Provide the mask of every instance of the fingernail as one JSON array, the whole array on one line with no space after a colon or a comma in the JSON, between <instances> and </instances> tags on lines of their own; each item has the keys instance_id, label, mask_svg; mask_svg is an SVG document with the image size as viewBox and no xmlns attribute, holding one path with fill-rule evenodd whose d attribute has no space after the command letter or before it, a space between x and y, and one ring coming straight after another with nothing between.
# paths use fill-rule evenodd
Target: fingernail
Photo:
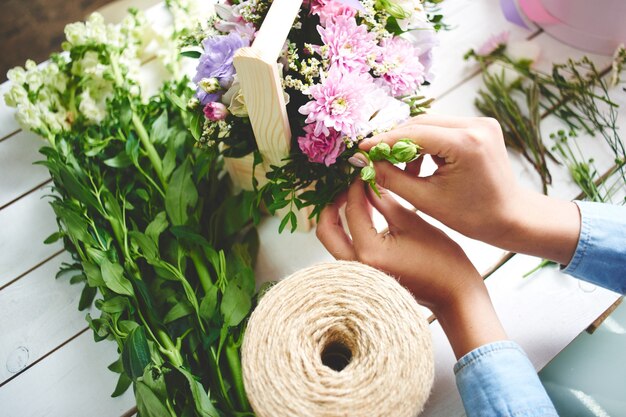
<instances>
[{"instance_id":1,"label":"fingernail","mask_svg":"<svg viewBox=\"0 0 626 417\"><path fill-rule=\"evenodd\" d=\"M348 162L355 167L360 168L362 168L368 165L368 161L366 161L363 155L359 153L354 155L348 159Z\"/></svg>"}]
</instances>

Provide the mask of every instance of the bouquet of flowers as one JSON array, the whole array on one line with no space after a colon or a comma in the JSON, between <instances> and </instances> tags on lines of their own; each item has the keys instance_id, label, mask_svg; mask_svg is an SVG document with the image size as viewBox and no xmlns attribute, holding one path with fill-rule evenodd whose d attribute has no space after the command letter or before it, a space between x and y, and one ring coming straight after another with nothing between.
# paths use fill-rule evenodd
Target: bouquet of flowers
<instances>
[{"instance_id":1,"label":"bouquet of flowers","mask_svg":"<svg viewBox=\"0 0 626 417\"><path fill-rule=\"evenodd\" d=\"M260 191L258 200L265 202L270 212L287 208L280 230L290 223L293 231L298 223L294 210L312 205L311 217L315 217L352 179L356 172L348 160L358 151L358 142L369 135L390 129L411 116L422 113L431 101L420 95L419 88L432 79L431 68L432 49L436 44L436 31L443 26L440 15L435 13L437 1L407 0L306 0L297 15L277 63L283 87L292 140L291 150L280 163L270 165L266 170L266 179L250 178L251 184ZM270 0L233 0L216 6L216 17L183 39L183 54L199 59L193 80L196 86L195 96L188 103L189 110L197 115L196 136L200 146L220 149L225 157L242 157L254 154L255 169L262 163L264 155L259 153L242 88L232 61L238 50L252 44L272 4ZM375 173L371 164L360 172L364 179L374 184ZM377 156L401 162L405 160L392 157L391 150L380 149ZM416 149L410 149L408 154L417 157Z\"/></svg>"}]
</instances>

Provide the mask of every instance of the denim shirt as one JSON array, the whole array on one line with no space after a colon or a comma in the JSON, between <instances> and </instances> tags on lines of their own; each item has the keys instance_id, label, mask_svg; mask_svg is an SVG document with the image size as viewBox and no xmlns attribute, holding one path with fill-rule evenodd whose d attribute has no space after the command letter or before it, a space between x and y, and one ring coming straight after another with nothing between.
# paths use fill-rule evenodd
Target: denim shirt
<instances>
[{"instance_id":1,"label":"denim shirt","mask_svg":"<svg viewBox=\"0 0 626 417\"><path fill-rule=\"evenodd\" d=\"M559 416L540 381L532 364L519 345L511 341L501 341L482 346L466 354L455 365L456 382L468 417L518 417ZM626 207L597 203L576 201L581 214L581 230L576 250L570 262L562 271L573 276L620 293L626 293Z\"/></svg>"}]
</instances>

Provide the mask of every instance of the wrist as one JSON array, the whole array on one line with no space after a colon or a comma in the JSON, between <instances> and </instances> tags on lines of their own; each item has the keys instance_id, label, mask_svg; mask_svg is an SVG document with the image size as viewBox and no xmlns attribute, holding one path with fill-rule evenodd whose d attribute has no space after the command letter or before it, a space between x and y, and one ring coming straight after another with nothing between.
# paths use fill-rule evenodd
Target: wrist
<instances>
[{"instance_id":1,"label":"wrist","mask_svg":"<svg viewBox=\"0 0 626 417\"><path fill-rule=\"evenodd\" d=\"M508 210L508 216L505 222L504 232L494 244L510 251L541 257L563 264L569 263L577 246L580 230L580 214L578 208L574 202L553 198L525 189L520 189Z\"/></svg>"},{"instance_id":2,"label":"wrist","mask_svg":"<svg viewBox=\"0 0 626 417\"><path fill-rule=\"evenodd\" d=\"M473 288L466 288L446 303L433 308L433 312L445 332L457 359L477 348L486 344L507 339L507 336L494 309L485 286L481 279L480 285Z\"/></svg>"}]
</instances>

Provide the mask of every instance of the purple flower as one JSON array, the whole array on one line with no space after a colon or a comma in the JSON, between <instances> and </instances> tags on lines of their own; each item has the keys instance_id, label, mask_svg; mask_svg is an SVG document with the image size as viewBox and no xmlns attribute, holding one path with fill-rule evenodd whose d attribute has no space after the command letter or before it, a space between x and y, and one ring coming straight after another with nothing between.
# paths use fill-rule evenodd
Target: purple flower
<instances>
[{"instance_id":1,"label":"purple flower","mask_svg":"<svg viewBox=\"0 0 626 417\"><path fill-rule=\"evenodd\" d=\"M383 90L375 85L371 76L366 73L345 71L334 65L321 83L311 86L307 93L314 99L298 109L300 113L307 116L306 123L315 123L315 136L324 135L329 137L331 128L355 140L360 133L369 128L369 120L378 108L376 107L387 95Z\"/></svg>"},{"instance_id":2,"label":"purple flower","mask_svg":"<svg viewBox=\"0 0 626 417\"><path fill-rule=\"evenodd\" d=\"M210 102L205 105L203 110L205 117L211 121L217 121L225 119L228 114L228 111L225 105L219 102Z\"/></svg>"},{"instance_id":3,"label":"purple flower","mask_svg":"<svg viewBox=\"0 0 626 417\"><path fill-rule=\"evenodd\" d=\"M315 126L311 124L304 127L305 135L298 138L298 143L301 150L308 158L310 162L319 163L323 163L327 166L334 164L338 156L345 150L345 145L339 132L331 129L327 135L315 133Z\"/></svg>"},{"instance_id":4,"label":"purple flower","mask_svg":"<svg viewBox=\"0 0 626 417\"><path fill-rule=\"evenodd\" d=\"M235 69L233 63L233 58L235 53L238 49L249 45L249 39L241 37L238 33L233 32L227 35L223 35L205 39L202 43L204 48L204 52L201 56L198 63L193 81L197 84L203 79L216 78L223 89L228 89L233 80L235 73ZM221 95L220 93L211 94L198 87L196 95L204 106L209 102L218 100Z\"/></svg>"},{"instance_id":5,"label":"purple flower","mask_svg":"<svg viewBox=\"0 0 626 417\"><path fill-rule=\"evenodd\" d=\"M504 31L502 32L491 36L476 50L476 54L481 56L485 56L489 55L497 49L502 46L507 44L509 40L510 32L508 31Z\"/></svg>"},{"instance_id":6,"label":"purple flower","mask_svg":"<svg viewBox=\"0 0 626 417\"><path fill-rule=\"evenodd\" d=\"M379 52L376 39L375 34L369 31L366 25L357 25L355 18L343 15L335 17L326 28L318 26L318 31L324 44L320 49L322 55L330 60L331 65L333 64L350 71L367 72L371 69L367 60L371 58L375 59Z\"/></svg>"}]
</instances>

